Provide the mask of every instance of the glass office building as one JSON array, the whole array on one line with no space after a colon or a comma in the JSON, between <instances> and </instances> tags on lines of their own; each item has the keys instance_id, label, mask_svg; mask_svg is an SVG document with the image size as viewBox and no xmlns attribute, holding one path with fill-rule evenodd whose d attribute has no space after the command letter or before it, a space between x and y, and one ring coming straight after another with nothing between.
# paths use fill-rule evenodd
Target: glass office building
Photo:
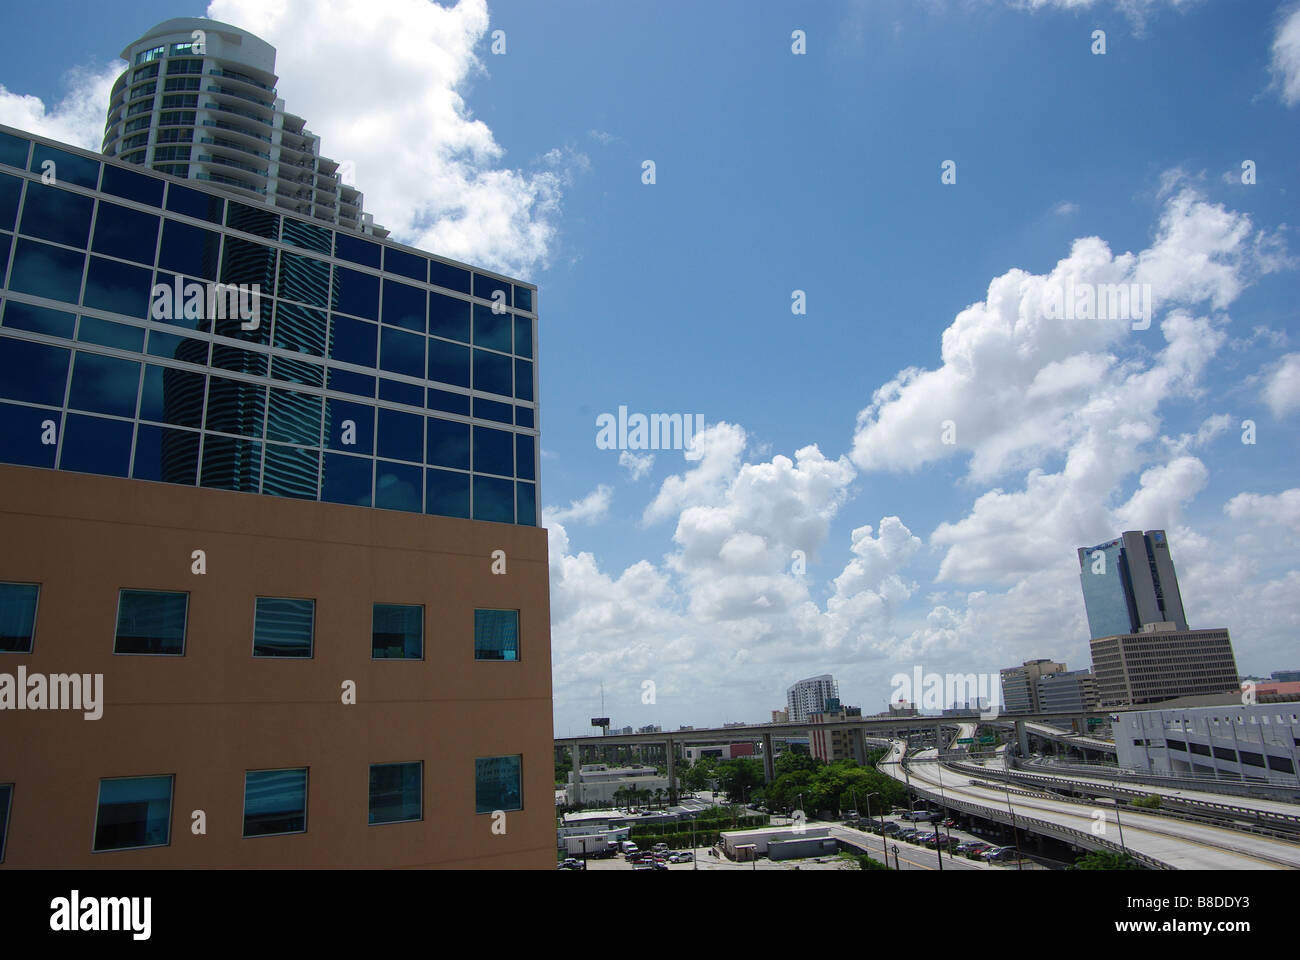
<instances>
[{"instance_id":1,"label":"glass office building","mask_svg":"<svg viewBox=\"0 0 1300 960\"><path fill-rule=\"evenodd\" d=\"M536 288L390 242L333 227L0 126L0 459L3 463L535 527L538 516ZM233 288L232 309L222 311L222 288Z\"/></svg>"},{"instance_id":2,"label":"glass office building","mask_svg":"<svg viewBox=\"0 0 1300 960\"><path fill-rule=\"evenodd\" d=\"M1137 632L1146 624L1171 623L1178 631L1188 629L1175 570L1172 563L1164 530L1150 530L1145 532L1126 531L1120 537L1093 547L1078 548L1077 553L1080 566L1080 577L1091 637L1095 639Z\"/></svg>"}]
</instances>

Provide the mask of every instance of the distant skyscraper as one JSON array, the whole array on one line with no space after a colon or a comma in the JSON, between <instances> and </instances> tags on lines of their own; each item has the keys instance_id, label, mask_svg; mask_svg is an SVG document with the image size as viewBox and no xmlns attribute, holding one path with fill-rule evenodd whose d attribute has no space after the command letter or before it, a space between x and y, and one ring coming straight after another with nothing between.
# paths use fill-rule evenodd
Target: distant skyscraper
<instances>
[{"instance_id":1,"label":"distant skyscraper","mask_svg":"<svg viewBox=\"0 0 1300 960\"><path fill-rule=\"evenodd\" d=\"M807 722L811 714L825 710L828 699L838 699L838 685L830 674L826 674L800 680L787 689L787 711L790 722Z\"/></svg>"},{"instance_id":2,"label":"distant skyscraper","mask_svg":"<svg viewBox=\"0 0 1300 960\"><path fill-rule=\"evenodd\" d=\"M204 18L178 18L159 23L121 52L128 65L112 87L102 148L104 154L183 178L205 181L247 202L259 202L302 216L385 238L389 233L362 210L363 194L343 181L340 163L320 155L320 138L307 129L303 119L287 112L276 91L275 47L236 26Z\"/></svg>"},{"instance_id":3,"label":"distant skyscraper","mask_svg":"<svg viewBox=\"0 0 1300 960\"><path fill-rule=\"evenodd\" d=\"M1041 677L1064 672L1067 666L1063 663L1057 663L1047 659L1037 659L1024 662L1022 666L1002 669L1000 673L1004 711L1008 713L1038 713L1041 709L1038 684Z\"/></svg>"},{"instance_id":4,"label":"distant skyscraper","mask_svg":"<svg viewBox=\"0 0 1300 960\"><path fill-rule=\"evenodd\" d=\"M1188 626L1176 576L1164 530L1152 530L1144 532L1126 531L1121 537L1093 547L1078 547L1080 575L1091 638L1095 639L1138 632L1147 623L1172 623L1175 630L1186 631Z\"/></svg>"}]
</instances>

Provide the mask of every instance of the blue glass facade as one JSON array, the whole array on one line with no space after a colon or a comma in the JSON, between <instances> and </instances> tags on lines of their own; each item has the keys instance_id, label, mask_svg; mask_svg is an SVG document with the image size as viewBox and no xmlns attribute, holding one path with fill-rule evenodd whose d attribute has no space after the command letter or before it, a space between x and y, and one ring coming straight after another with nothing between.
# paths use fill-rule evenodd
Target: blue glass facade
<instances>
[{"instance_id":1,"label":"blue glass facade","mask_svg":"<svg viewBox=\"0 0 1300 960\"><path fill-rule=\"evenodd\" d=\"M1137 614L1132 599L1132 589L1125 560L1122 540L1118 539L1080 551L1081 572L1080 576L1091 637L1095 639L1129 633L1138 629ZM1099 551L1102 557L1094 557Z\"/></svg>"},{"instance_id":2,"label":"blue glass facade","mask_svg":"<svg viewBox=\"0 0 1300 960\"><path fill-rule=\"evenodd\" d=\"M536 526L538 514L537 394L535 288L370 238L299 219L118 163L60 147L2 128L0 143L0 462L438 515ZM243 295L256 284L260 297L229 303L256 308L248 317L213 309L211 284L235 285ZM164 319L155 308L159 286L181 293ZM42 182L42 160L54 159L55 183Z\"/></svg>"}]
</instances>

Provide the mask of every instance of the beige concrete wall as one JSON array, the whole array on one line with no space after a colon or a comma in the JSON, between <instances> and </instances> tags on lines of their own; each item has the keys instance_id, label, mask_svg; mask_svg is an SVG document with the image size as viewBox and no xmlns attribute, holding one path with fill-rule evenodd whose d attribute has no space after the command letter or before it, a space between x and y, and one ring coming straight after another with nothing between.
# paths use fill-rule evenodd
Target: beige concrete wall
<instances>
[{"instance_id":1,"label":"beige concrete wall","mask_svg":"<svg viewBox=\"0 0 1300 960\"><path fill-rule=\"evenodd\" d=\"M0 783L15 783L5 862L0 869L28 867L522 867L553 868L555 845L547 544L545 530L0 465L0 580L41 583L33 654L0 654L0 672L103 673L105 706L99 721L57 711L0 711ZM99 778L175 774L171 843L167 847L91 853ZM113 655L118 588L177 590L191 594L184 657ZM309 766L306 834L242 839L243 780L246 769ZM315 598L314 657L309 660L253 659L252 636L256 596ZM367 822L369 763L424 761L424 821L371 827ZM522 753L524 810L507 813L505 836L491 833L492 816L475 814L474 759ZM425 604L425 660L371 660L372 602ZM520 609L520 661L474 661L474 608ZM207 813L207 835L191 833L191 810ZM193 550L206 551L206 575L191 573ZM493 550L506 551L506 575L491 573ZM343 681L356 683L357 705L341 703Z\"/></svg>"}]
</instances>

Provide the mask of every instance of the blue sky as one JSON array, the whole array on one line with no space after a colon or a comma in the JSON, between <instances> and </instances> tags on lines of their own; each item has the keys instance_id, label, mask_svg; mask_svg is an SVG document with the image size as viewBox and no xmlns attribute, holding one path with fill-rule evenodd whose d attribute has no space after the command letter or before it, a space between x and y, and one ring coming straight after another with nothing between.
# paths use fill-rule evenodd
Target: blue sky
<instances>
[{"instance_id":1,"label":"blue sky","mask_svg":"<svg viewBox=\"0 0 1300 960\"><path fill-rule=\"evenodd\" d=\"M95 146L119 49L167 17L204 14L246 27L279 48L280 93L338 160L354 159L368 208L407 243L507 270L540 284L542 487L550 538L556 731L577 733L604 706L617 724L702 724L765 719L796 678L834 672L846 702L882 710L895 672L991 672L1036 656L1088 666L1087 633L1074 550L1134 528L1166 527L1192 626L1229 626L1243 674L1295 667L1300 614L1300 485L1296 477L1300 376L1296 242L1300 16L1292 5L1224 0L890 0L818 3L463 2L439 8L420 0L338 2L324 23L304 0L218 0L211 5L50 3L8 12L20 25L0 38L0 121ZM697 461L666 450L639 466L595 444L597 415L629 412L701 414L708 425ZM1156 309L1147 331L1115 318L1062 324L1043 319L1042 291L1062 281L1150 283ZM794 290L806 292L807 314L791 313ZM806 32L806 54L792 53L792 30ZM956 163L956 184L940 182L945 160ZM808 555L806 574L792 572L793 551ZM1254 161L1256 183L1242 184L1242 161ZM1256 423L1256 443L1241 443L1245 419ZM505 54L491 53L494 31L505 30ZM1096 29L1105 30L1106 54L1092 53ZM952 420L956 443L941 442L942 421Z\"/></svg>"}]
</instances>

